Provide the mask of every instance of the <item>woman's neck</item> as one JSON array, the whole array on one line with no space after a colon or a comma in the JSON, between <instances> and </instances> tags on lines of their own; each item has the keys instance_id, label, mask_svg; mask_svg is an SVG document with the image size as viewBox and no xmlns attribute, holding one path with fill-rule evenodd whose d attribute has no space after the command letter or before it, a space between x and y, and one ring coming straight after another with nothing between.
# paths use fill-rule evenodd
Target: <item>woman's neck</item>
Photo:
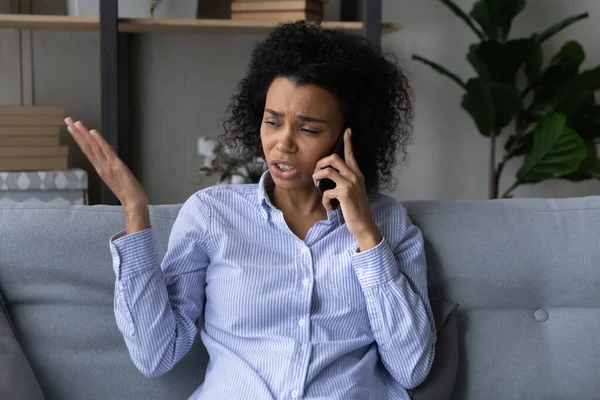
<instances>
[{"instance_id":1,"label":"woman's neck","mask_svg":"<svg viewBox=\"0 0 600 400\"><path fill-rule=\"evenodd\" d=\"M272 197L271 199L275 207L282 211L284 216L307 217L318 215L320 217L326 218L327 214L326 210L322 205L321 198L316 188L309 187L296 189L297 190L285 190L275 186L272 191Z\"/></svg>"}]
</instances>

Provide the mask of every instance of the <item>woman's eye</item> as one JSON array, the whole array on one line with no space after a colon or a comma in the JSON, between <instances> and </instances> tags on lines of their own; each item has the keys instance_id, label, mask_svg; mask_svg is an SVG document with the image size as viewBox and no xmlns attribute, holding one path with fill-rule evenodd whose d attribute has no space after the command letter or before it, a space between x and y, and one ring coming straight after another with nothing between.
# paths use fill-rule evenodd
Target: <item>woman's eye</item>
<instances>
[{"instance_id":1,"label":"woman's eye","mask_svg":"<svg viewBox=\"0 0 600 400\"><path fill-rule=\"evenodd\" d=\"M264 123L271 126L275 126L276 124L275 122L269 121L264 121Z\"/></svg>"},{"instance_id":2,"label":"woman's eye","mask_svg":"<svg viewBox=\"0 0 600 400\"><path fill-rule=\"evenodd\" d=\"M312 134L316 134L319 132L317 131L304 128L302 129L300 129L304 132L306 132Z\"/></svg>"}]
</instances>

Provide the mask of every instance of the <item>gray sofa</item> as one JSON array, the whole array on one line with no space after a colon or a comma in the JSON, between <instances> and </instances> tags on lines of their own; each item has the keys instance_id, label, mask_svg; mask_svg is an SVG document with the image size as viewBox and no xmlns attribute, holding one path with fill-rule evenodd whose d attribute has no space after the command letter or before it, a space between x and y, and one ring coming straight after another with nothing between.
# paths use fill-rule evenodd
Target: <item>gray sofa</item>
<instances>
[{"instance_id":1,"label":"gray sofa","mask_svg":"<svg viewBox=\"0 0 600 400\"><path fill-rule=\"evenodd\" d=\"M423 231L426 239L431 297L459 303L458 314L460 360L454 398L473 400L544 399L600 399L600 196L560 200L522 199L492 201L408 202L411 218ZM21 205L0 208L0 287L28 358L47 399L71 400L116 399L186 399L202 381L207 355L199 342L173 371L159 378L146 379L134 367L115 323L113 312L113 274L108 244L109 237L124 226L120 208L107 206L75 206ZM178 205L152 206L151 214L161 250L165 250L169 231L179 209Z\"/></svg>"}]
</instances>

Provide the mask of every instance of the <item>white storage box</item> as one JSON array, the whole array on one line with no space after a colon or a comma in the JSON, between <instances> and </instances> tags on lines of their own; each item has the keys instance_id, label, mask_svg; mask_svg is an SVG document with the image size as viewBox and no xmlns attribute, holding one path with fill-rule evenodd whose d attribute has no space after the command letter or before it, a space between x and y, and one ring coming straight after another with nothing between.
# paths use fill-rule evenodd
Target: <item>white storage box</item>
<instances>
[{"instance_id":1,"label":"white storage box","mask_svg":"<svg viewBox=\"0 0 600 400\"><path fill-rule=\"evenodd\" d=\"M43 203L88 205L88 179L87 172L82 169L71 169L64 171L41 171L19 172L0 172L0 205L25 202L28 203Z\"/></svg>"}]
</instances>

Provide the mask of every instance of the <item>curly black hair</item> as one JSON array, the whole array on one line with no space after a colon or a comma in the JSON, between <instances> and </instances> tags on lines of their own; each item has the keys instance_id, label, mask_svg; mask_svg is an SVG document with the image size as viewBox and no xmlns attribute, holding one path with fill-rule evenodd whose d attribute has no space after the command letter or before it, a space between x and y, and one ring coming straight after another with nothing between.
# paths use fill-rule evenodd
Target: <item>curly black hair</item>
<instances>
[{"instance_id":1,"label":"curly black hair","mask_svg":"<svg viewBox=\"0 0 600 400\"><path fill-rule=\"evenodd\" d=\"M260 137L260 130L268 89L275 78L282 77L292 79L298 84L315 84L329 91L338 100L344 120L344 125L352 128L352 140L355 157L364 176L367 190L389 188L399 149L404 160L409 137L412 115L412 92L407 79L390 54L382 55L379 50L362 36L335 30L324 29L319 22L297 22L278 25L266 39L255 48L245 77L239 82L236 94L231 98L223 125L226 132L218 140L229 147L236 148L249 159L263 155Z\"/></svg>"}]
</instances>

